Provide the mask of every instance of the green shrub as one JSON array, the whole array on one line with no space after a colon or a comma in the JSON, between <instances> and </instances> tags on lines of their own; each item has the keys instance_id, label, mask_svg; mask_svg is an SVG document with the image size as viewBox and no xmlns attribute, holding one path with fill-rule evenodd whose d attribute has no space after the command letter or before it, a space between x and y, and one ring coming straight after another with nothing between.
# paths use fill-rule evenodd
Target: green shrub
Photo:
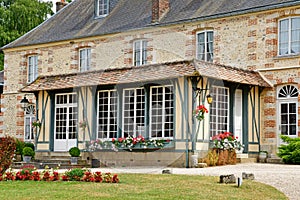
<instances>
[{"instance_id":1,"label":"green shrub","mask_svg":"<svg viewBox=\"0 0 300 200\"><path fill-rule=\"evenodd\" d=\"M66 172L65 174L69 179L71 181L79 181L83 178L85 170L78 168L73 168L75 169L71 169L71 170Z\"/></svg>"},{"instance_id":2,"label":"green shrub","mask_svg":"<svg viewBox=\"0 0 300 200\"><path fill-rule=\"evenodd\" d=\"M24 147L28 147L32 148L33 151L35 151L35 147L33 143L29 142L26 142Z\"/></svg>"},{"instance_id":3,"label":"green shrub","mask_svg":"<svg viewBox=\"0 0 300 200\"><path fill-rule=\"evenodd\" d=\"M18 155L22 155L23 148L25 147L25 143L22 141L18 139L16 139L16 154Z\"/></svg>"},{"instance_id":4,"label":"green shrub","mask_svg":"<svg viewBox=\"0 0 300 200\"><path fill-rule=\"evenodd\" d=\"M30 147L24 147L23 152L23 156L32 156L30 157L34 158L35 154L34 150Z\"/></svg>"},{"instance_id":5,"label":"green shrub","mask_svg":"<svg viewBox=\"0 0 300 200\"><path fill-rule=\"evenodd\" d=\"M69 149L69 153L71 156L72 157L79 157L80 155L80 151L78 147L73 147Z\"/></svg>"},{"instance_id":6,"label":"green shrub","mask_svg":"<svg viewBox=\"0 0 300 200\"><path fill-rule=\"evenodd\" d=\"M278 156L282 158L284 163L289 164L300 164L300 138L291 138L287 136L281 136L281 139L288 144L283 144L279 147L279 151Z\"/></svg>"},{"instance_id":7,"label":"green shrub","mask_svg":"<svg viewBox=\"0 0 300 200\"><path fill-rule=\"evenodd\" d=\"M16 140L13 138L9 136L7 136L3 138L0 138L0 174L3 174L10 166L12 162L16 148Z\"/></svg>"}]
</instances>

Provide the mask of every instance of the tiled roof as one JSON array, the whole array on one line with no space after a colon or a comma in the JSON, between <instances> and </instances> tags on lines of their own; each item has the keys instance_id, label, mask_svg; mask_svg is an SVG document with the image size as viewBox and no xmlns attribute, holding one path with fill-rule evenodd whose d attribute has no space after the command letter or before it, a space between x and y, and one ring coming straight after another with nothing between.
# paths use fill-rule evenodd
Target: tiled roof
<instances>
[{"instance_id":1,"label":"tiled roof","mask_svg":"<svg viewBox=\"0 0 300 200\"><path fill-rule=\"evenodd\" d=\"M221 80L265 87L271 86L256 72L243 70L240 69L193 60L194 61L180 61L169 63L157 64L126 68L119 68L97 71L92 71L80 73L48 76L40 76L32 83L20 90L23 92L29 92L45 90L55 90L75 88L86 86L109 85L114 85L130 83L148 82L160 80L169 80L175 78L186 76L193 76L197 74L197 72L202 76Z\"/></svg>"},{"instance_id":2,"label":"tiled roof","mask_svg":"<svg viewBox=\"0 0 300 200\"><path fill-rule=\"evenodd\" d=\"M239 14L243 14L256 11L262 11L287 6L300 5L300 0L206 0L170 0L170 10L161 20L158 25L151 22L151 0L110 0L110 4L111 12L107 17L94 19L94 0L75 0L42 24L20 38L4 47L9 48L54 42L102 35L123 32L131 30L138 30L154 26L162 26L170 24L181 23L191 21L230 16Z\"/></svg>"},{"instance_id":3,"label":"tiled roof","mask_svg":"<svg viewBox=\"0 0 300 200\"><path fill-rule=\"evenodd\" d=\"M252 85L257 85L265 87L270 87L269 83L267 83L259 73L255 71L245 70L238 68L222 65L205 62L197 60L195 60L195 66L197 71L198 71L201 76L222 80L226 80L230 82L234 82L243 84Z\"/></svg>"}]
</instances>

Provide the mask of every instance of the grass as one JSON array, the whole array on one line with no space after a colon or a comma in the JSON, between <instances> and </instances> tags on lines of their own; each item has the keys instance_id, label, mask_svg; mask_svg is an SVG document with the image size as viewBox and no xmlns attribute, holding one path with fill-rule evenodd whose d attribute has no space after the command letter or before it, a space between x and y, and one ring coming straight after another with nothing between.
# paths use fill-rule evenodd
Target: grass
<instances>
[{"instance_id":1,"label":"grass","mask_svg":"<svg viewBox=\"0 0 300 200\"><path fill-rule=\"evenodd\" d=\"M219 177L198 176L194 175L167 175L137 174L119 174L120 183L116 184L98 183L74 182L52 182L16 181L4 181L0 182L0 199L24 199L33 200L41 199L45 200L49 199L62 199L66 200L87 199L125 200L126 199L135 200L145 199L149 200L154 199L180 199L189 200L200 199L215 200L220 199L224 200L228 199L232 200L236 199L251 200L257 199L272 200L288 199L285 195L273 187L257 182L244 179L242 187L238 188L235 184L218 184Z\"/></svg>"}]
</instances>

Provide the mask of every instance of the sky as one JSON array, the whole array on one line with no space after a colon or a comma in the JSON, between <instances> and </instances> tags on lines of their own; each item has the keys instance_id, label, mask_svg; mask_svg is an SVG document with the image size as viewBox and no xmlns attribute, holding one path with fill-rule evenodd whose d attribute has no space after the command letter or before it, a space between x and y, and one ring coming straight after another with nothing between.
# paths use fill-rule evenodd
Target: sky
<instances>
[{"instance_id":1,"label":"sky","mask_svg":"<svg viewBox=\"0 0 300 200\"><path fill-rule=\"evenodd\" d=\"M53 8L52 9L54 13L56 9L55 7L56 3L57 2L61 0L43 0L41 1L47 2L51 1L53 5Z\"/></svg>"}]
</instances>

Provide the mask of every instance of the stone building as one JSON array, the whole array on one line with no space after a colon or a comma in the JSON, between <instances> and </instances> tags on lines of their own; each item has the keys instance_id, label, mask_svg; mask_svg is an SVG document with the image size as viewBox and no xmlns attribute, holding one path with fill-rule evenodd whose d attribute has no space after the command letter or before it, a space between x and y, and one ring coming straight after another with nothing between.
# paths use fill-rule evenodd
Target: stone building
<instances>
[{"instance_id":1,"label":"stone building","mask_svg":"<svg viewBox=\"0 0 300 200\"><path fill-rule=\"evenodd\" d=\"M86 142L97 140L110 142L114 138L140 135L150 139L163 139L169 141L167 147L157 151L142 150L130 152L103 150L86 152L84 156L91 156L116 165L163 165L190 166L190 154L197 152L200 158L206 154L210 146L211 137L221 132L229 131L239 138L245 146L240 156L253 157L261 150L266 150L275 155L280 141L280 133L299 138L298 119L300 47L300 1L267 0L262 2L241 0L237 1L221 0L217 1L135 0L75 0L42 24L15 41L2 48L5 53L4 88L4 131L18 138L34 142L38 153L66 152L71 146L77 146L84 151L87 147ZM200 123L191 115L197 106L204 104L210 111ZM21 108L20 101L25 97L31 102L25 109ZM41 123L41 128L33 129L31 122L38 119ZM207 104L206 97L209 93L213 98L213 104ZM86 128L80 129L81 122L86 123Z\"/></svg>"}]
</instances>

